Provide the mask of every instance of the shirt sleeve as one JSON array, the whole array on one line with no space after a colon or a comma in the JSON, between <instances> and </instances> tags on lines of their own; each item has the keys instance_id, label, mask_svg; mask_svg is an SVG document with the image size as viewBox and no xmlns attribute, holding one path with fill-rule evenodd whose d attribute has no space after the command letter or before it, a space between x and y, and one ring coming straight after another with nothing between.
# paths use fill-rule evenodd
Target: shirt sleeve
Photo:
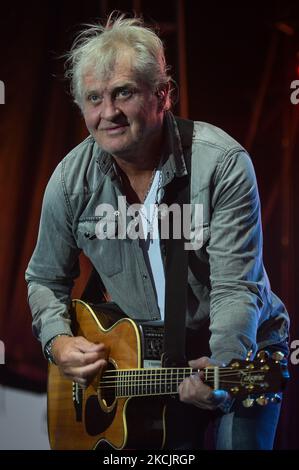
<instances>
[{"instance_id":1,"label":"shirt sleeve","mask_svg":"<svg viewBox=\"0 0 299 470\"><path fill-rule=\"evenodd\" d=\"M245 358L247 353L250 349L256 353L256 335L260 314L263 307L263 292L265 279L262 258L262 235L259 197L255 175L252 163L245 151L239 151L226 155L215 176L215 186L212 203L213 207L210 230L210 241L207 251L209 255L211 288L210 301L210 328L211 332L210 345L213 358L226 363L233 358Z\"/></svg>"},{"instance_id":2,"label":"shirt sleeve","mask_svg":"<svg viewBox=\"0 0 299 470\"><path fill-rule=\"evenodd\" d=\"M71 300L71 293L75 278L79 275L79 259L80 250L73 235L71 207L68 200L63 177L63 162L58 165L49 181L44 195L37 243L26 271L25 276L28 286L28 299L33 319L33 333L42 343L43 348L50 339L58 334L71 334L69 309Z\"/></svg>"}]
</instances>

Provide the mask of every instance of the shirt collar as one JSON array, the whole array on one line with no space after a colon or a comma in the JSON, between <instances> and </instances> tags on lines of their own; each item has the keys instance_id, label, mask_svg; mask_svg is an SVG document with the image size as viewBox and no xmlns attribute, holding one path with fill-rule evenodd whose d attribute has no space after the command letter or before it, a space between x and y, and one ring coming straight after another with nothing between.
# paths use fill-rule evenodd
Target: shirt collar
<instances>
[{"instance_id":1,"label":"shirt collar","mask_svg":"<svg viewBox=\"0 0 299 470\"><path fill-rule=\"evenodd\" d=\"M164 164L162 165L163 181L163 185L168 184L172 180L174 176L181 177L187 175L187 169L185 163L182 144L181 139L178 128L175 118L171 112L167 111L165 114L165 136L164 159L163 158Z\"/></svg>"}]
</instances>

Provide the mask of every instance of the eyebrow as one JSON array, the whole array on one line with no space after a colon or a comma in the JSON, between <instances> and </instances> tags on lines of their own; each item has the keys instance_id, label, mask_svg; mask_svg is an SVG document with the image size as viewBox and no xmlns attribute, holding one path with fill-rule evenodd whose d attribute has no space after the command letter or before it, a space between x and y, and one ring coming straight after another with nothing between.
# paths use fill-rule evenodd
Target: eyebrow
<instances>
[{"instance_id":1,"label":"eyebrow","mask_svg":"<svg viewBox=\"0 0 299 470\"><path fill-rule=\"evenodd\" d=\"M126 82L123 84L115 86L116 87L112 89L112 93L114 93L124 88L132 88L136 89L137 87L136 83L132 82Z\"/></svg>"},{"instance_id":2,"label":"eyebrow","mask_svg":"<svg viewBox=\"0 0 299 470\"><path fill-rule=\"evenodd\" d=\"M111 95L115 94L118 91L124 88L137 88L137 84L135 82L131 81L127 81L122 84L119 84L114 87L111 91ZM100 91L95 89L85 90L84 96L85 98L92 94L95 94L100 95L102 94L98 92Z\"/></svg>"}]
</instances>

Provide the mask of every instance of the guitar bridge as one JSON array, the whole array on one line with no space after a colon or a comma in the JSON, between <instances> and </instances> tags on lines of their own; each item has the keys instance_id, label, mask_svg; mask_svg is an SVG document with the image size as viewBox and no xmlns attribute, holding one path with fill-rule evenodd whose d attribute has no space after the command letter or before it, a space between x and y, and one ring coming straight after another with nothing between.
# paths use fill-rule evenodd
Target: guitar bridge
<instances>
[{"instance_id":1,"label":"guitar bridge","mask_svg":"<svg viewBox=\"0 0 299 470\"><path fill-rule=\"evenodd\" d=\"M78 422L82 422L83 404L83 390L78 383L73 382L72 387L72 396L76 417L76 421Z\"/></svg>"}]
</instances>

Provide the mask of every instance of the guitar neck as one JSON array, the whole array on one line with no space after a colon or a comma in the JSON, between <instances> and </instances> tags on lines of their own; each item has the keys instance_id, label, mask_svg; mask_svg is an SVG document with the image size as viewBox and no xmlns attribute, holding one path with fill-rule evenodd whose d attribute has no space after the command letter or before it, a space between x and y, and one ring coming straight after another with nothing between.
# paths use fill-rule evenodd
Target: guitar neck
<instances>
[{"instance_id":1,"label":"guitar neck","mask_svg":"<svg viewBox=\"0 0 299 470\"><path fill-rule=\"evenodd\" d=\"M101 380L100 389L113 389L117 398L126 397L133 397L153 395L170 395L177 394L179 385L183 380L199 370L188 367L186 368L160 368L146 369L114 370L106 371ZM219 388L219 367L213 367L204 369L205 382L209 383L212 388Z\"/></svg>"},{"instance_id":2,"label":"guitar neck","mask_svg":"<svg viewBox=\"0 0 299 470\"><path fill-rule=\"evenodd\" d=\"M289 377L287 366L281 365L276 361L265 363L265 360L261 363L234 360L227 367L210 366L201 370L201 379L214 390L220 388L240 397L253 393L278 392L282 389ZM107 370L102 377L100 381L99 388L104 392L112 393L116 398L127 397L134 397L160 395L170 395L177 394L179 385L183 380L199 370L187 367L185 368L163 368L141 369L119 369Z\"/></svg>"}]
</instances>

